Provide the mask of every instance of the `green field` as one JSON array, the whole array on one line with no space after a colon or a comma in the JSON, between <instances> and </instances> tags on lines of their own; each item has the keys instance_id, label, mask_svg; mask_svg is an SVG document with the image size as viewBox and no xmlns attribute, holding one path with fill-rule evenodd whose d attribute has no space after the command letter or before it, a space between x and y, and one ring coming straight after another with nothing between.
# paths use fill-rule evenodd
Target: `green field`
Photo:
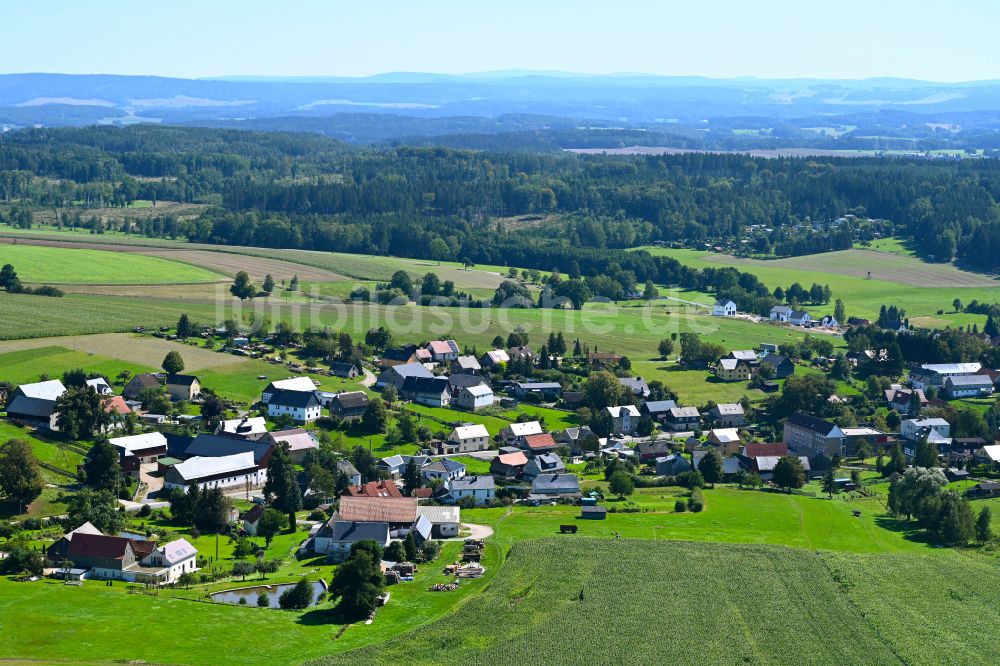
<instances>
[{"instance_id":1,"label":"green field","mask_svg":"<svg viewBox=\"0 0 1000 666\"><path fill-rule=\"evenodd\" d=\"M656 255L673 257L687 265L700 268L730 266L755 274L771 289L780 286L785 289L796 281L807 288L814 282L830 286L834 298L843 299L848 316L877 318L880 306L894 304L904 308L910 318L936 316L937 310L952 313L952 302L956 297L967 303L974 299L989 303L1000 301L1000 284L988 276L963 270L947 264L926 263L908 254L897 243L886 247L885 251L852 250L774 260L747 259L703 251L679 249L643 248ZM984 323L985 317L976 315L962 315L958 318L944 317L945 324ZM826 307L806 307L813 315L832 312L832 303ZM872 272L872 279L867 279L867 271Z\"/></svg>"},{"instance_id":2,"label":"green field","mask_svg":"<svg viewBox=\"0 0 1000 666\"><path fill-rule=\"evenodd\" d=\"M316 664L451 664L462 663L517 664L541 657L544 664L620 663L887 664L986 663L993 662L1000 640L991 628L1000 618L1000 576L994 567L977 562L967 566L961 556L833 554L774 547L632 540L597 540L569 536L520 543L510 550L503 571L487 590L449 616L415 632L361 650L320 660Z\"/></svg>"},{"instance_id":3,"label":"green field","mask_svg":"<svg viewBox=\"0 0 1000 666\"><path fill-rule=\"evenodd\" d=\"M53 284L172 284L201 283L225 280L225 276L191 265L159 258L129 253L87 249L46 247L22 244L16 245L0 244L0 264L12 264L23 282Z\"/></svg>"}]
</instances>

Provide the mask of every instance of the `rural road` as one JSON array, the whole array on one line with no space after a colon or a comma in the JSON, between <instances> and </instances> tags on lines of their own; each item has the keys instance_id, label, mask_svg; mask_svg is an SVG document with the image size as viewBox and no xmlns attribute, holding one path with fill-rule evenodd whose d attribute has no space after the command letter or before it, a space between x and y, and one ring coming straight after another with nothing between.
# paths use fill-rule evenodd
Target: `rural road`
<instances>
[{"instance_id":1,"label":"rural road","mask_svg":"<svg viewBox=\"0 0 1000 666\"><path fill-rule=\"evenodd\" d=\"M470 530L470 534L467 536L449 539L449 541L462 541L467 538L481 540L485 539L493 535L494 531L491 527L483 525L467 523L462 523L461 526Z\"/></svg>"},{"instance_id":2,"label":"rural road","mask_svg":"<svg viewBox=\"0 0 1000 666\"><path fill-rule=\"evenodd\" d=\"M363 387L370 389L377 381L377 377L370 371L366 368L362 368L364 376L360 383Z\"/></svg>"}]
</instances>

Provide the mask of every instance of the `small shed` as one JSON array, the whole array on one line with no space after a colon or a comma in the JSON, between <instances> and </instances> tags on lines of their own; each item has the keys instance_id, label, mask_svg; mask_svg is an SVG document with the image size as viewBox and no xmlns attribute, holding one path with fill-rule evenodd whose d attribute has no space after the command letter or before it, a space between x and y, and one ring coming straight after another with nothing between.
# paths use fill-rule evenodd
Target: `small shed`
<instances>
[{"instance_id":1,"label":"small shed","mask_svg":"<svg viewBox=\"0 0 1000 666\"><path fill-rule=\"evenodd\" d=\"M595 505L586 505L581 507L581 518L593 520L605 520L607 513L606 507Z\"/></svg>"}]
</instances>

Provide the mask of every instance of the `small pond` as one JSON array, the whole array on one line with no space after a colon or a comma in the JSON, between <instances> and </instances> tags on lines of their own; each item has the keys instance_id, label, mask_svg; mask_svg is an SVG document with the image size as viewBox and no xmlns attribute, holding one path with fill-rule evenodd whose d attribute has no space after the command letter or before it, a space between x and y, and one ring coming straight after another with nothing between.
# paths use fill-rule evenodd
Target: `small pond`
<instances>
[{"instance_id":1,"label":"small pond","mask_svg":"<svg viewBox=\"0 0 1000 666\"><path fill-rule=\"evenodd\" d=\"M211 595L212 601L233 604L239 604L241 597L247 606L256 607L258 597L262 592L268 595L271 608L280 608L279 599L282 593L286 590L294 587L294 583L254 586L216 592ZM320 594L326 591L326 585L324 581L320 580L311 583L313 590L312 600L309 605L312 606L316 604L316 600Z\"/></svg>"},{"instance_id":2,"label":"small pond","mask_svg":"<svg viewBox=\"0 0 1000 666\"><path fill-rule=\"evenodd\" d=\"M137 541L146 541L147 539L145 534L126 531L121 531L117 533L120 538L125 538Z\"/></svg>"}]
</instances>

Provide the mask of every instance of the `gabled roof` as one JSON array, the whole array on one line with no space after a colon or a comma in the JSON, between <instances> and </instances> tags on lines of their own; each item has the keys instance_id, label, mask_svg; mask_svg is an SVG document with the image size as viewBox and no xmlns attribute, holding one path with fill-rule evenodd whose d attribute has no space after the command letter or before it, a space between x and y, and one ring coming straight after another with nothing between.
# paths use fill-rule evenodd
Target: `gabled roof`
<instances>
[{"instance_id":1,"label":"gabled roof","mask_svg":"<svg viewBox=\"0 0 1000 666\"><path fill-rule=\"evenodd\" d=\"M447 458L442 459L425 465L422 470L424 472L451 473L463 470L467 467L463 464Z\"/></svg>"},{"instance_id":2,"label":"gabled roof","mask_svg":"<svg viewBox=\"0 0 1000 666\"><path fill-rule=\"evenodd\" d=\"M737 359L724 358L719 360L719 365L722 369L729 370L733 370L737 369L740 364L745 364L745 362L741 360Z\"/></svg>"},{"instance_id":3,"label":"gabled roof","mask_svg":"<svg viewBox=\"0 0 1000 666\"><path fill-rule=\"evenodd\" d=\"M757 356L755 351L750 350L732 350L729 356L737 360L741 360L751 362L757 360Z\"/></svg>"},{"instance_id":4,"label":"gabled roof","mask_svg":"<svg viewBox=\"0 0 1000 666\"><path fill-rule=\"evenodd\" d=\"M992 387L993 383L992 379L985 375L976 375L949 376L945 381L945 385L975 387L973 386L986 387Z\"/></svg>"},{"instance_id":5,"label":"gabled roof","mask_svg":"<svg viewBox=\"0 0 1000 666\"><path fill-rule=\"evenodd\" d=\"M69 557L90 557L108 559L123 559L131 547L129 539L115 536L107 536L99 533L95 534L76 532L70 543L68 553Z\"/></svg>"},{"instance_id":6,"label":"gabled roof","mask_svg":"<svg viewBox=\"0 0 1000 666\"><path fill-rule=\"evenodd\" d=\"M369 401L367 394L362 391L354 391L350 392L345 392L337 394L332 400L337 403L343 408L357 408L368 405Z\"/></svg>"},{"instance_id":7,"label":"gabled roof","mask_svg":"<svg viewBox=\"0 0 1000 666\"><path fill-rule=\"evenodd\" d=\"M342 460L337 460L337 469L344 474L349 477L361 474L349 460Z\"/></svg>"},{"instance_id":8,"label":"gabled roof","mask_svg":"<svg viewBox=\"0 0 1000 666\"><path fill-rule=\"evenodd\" d=\"M254 464L260 465L266 456L272 451L273 445L267 438L258 441L200 433L190 443L183 454L189 457L198 456L208 458L214 458L247 453L252 455L254 459Z\"/></svg>"},{"instance_id":9,"label":"gabled roof","mask_svg":"<svg viewBox=\"0 0 1000 666\"><path fill-rule=\"evenodd\" d=\"M253 506L240 516L241 520L251 524L257 523L262 516L266 507L262 504L253 504Z\"/></svg>"},{"instance_id":10,"label":"gabled roof","mask_svg":"<svg viewBox=\"0 0 1000 666\"><path fill-rule=\"evenodd\" d=\"M359 497L341 496L337 514L341 520L367 522L411 523L416 519L417 509L417 500L413 498L391 497Z\"/></svg>"},{"instance_id":11,"label":"gabled roof","mask_svg":"<svg viewBox=\"0 0 1000 666\"><path fill-rule=\"evenodd\" d=\"M618 380L620 384L628 388L635 395L641 397L648 396L650 392L647 382L641 377L623 377Z\"/></svg>"},{"instance_id":12,"label":"gabled roof","mask_svg":"<svg viewBox=\"0 0 1000 666\"><path fill-rule=\"evenodd\" d=\"M488 439L489 435L488 431L485 425L479 424L469 424L455 427L453 433L458 439L463 440L484 437Z\"/></svg>"},{"instance_id":13,"label":"gabled roof","mask_svg":"<svg viewBox=\"0 0 1000 666\"><path fill-rule=\"evenodd\" d=\"M509 355L506 350L500 349L489 351L484 354L484 360L488 359L493 364L509 363L510 359Z\"/></svg>"},{"instance_id":14,"label":"gabled roof","mask_svg":"<svg viewBox=\"0 0 1000 666\"><path fill-rule=\"evenodd\" d=\"M764 364L775 367L787 361L789 357L779 354L770 353L761 358L761 363Z\"/></svg>"},{"instance_id":15,"label":"gabled roof","mask_svg":"<svg viewBox=\"0 0 1000 666\"><path fill-rule=\"evenodd\" d=\"M796 412L788 417L787 422L825 436L839 429L835 424L818 417L800 412Z\"/></svg>"},{"instance_id":16,"label":"gabled roof","mask_svg":"<svg viewBox=\"0 0 1000 666\"><path fill-rule=\"evenodd\" d=\"M674 418L688 418L697 417L700 415L696 407L674 407L668 410L669 414Z\"/></svg>"},{"instance_id":17,"label":"gabled roof","mask_svg":"<svg viewBox=\"0 0 1000 666\"><path fill-rule=\"evenodd\" d=\"M460 350L457 344L454 340L437 340L428 342L427 348L434 354L439 355L453 353L457 354Z\"/></svg>"},{"instance_id":18,"label":"gabled roof","mask_svg":"<svg viewBox=\"0 0 1000 666\"><path fill-rule=\"evenodd\" d=\"M461 491L486 490L490 490L495 489L495 483L494 478L490 475L473 475L464 477L460 479L454 479L447 482L447 487L449 492Z\"/></svg>"},{"instance_id":19,"label":"gabled roof","mask_svg":"<svg viewBox=\"0 0 1000 666\"><path fill-rule=\"evenodd\" d=\"M606 408L612 418L620 418L624 412L633 417L639 417L640 415L638 408L632 405L625 405L623 406L610 406Z\"/></svg>"},{"instance_id":20,"label":"gabled roof","mask_svg":"<svg viewBox=\"0 0 1000 666\"><path fill-rule=\"evenodd\" d=\"M354 364L345 362L333 362L329 364L331 371L335 374L340 373L350 373L352 370L357 371L357 368Z\"/></svg>"},{"instance_id":21,"label":"gabled roof","mask_svg":"<svg viewBox=\"0 0 1000 666\"><path fill-rule=\"evenodd\" d=\"M181 537L162 546L158 549L162 554L165 560L171 565L176 564L190 557L197 555L197 551L189 542Z\"/></svg>"},{"instance_id":22,"label":"gabled roof","mask_svg":"<svg viewBox=\"0 0 1000 666\"><path fill-rule=\"evenodd\" d=\"M155 374L149 373L139 373L132 378L129 383L136 383L143 388L160 388L160 383L158 378Z\"/></svg>"},{"instance_id":23,"label":"gabled roof","mask_svg":"<svg viewBox=\"0 0 1000 666\"><path fill-rule=\"evenodd\" d=\"M387 349L382 353L382 359L386 360L407 362L415 356L415 349L408 347L403 348Z\"/></svg>"},{"instance_id":24,"label":"gabled roof","mask_svg":"<svg viewBox=\"0 0 1000 666\"><path fill-rule=\"evenodd\" d=\"M731 303L734 307L736 304L730 299L718 298L715 302L715 306L722 307L726 307Z\"/></svg>"},{"instance_id":25,"label":"gabled roof","mask_svg":"<svg viewBox=\"0 0 1000 666\"><path fill-rule=\"evenodd\" d=\"M770 312L775 313L788 313L792 312L792 308L787 305L776 305L771 308Z\"/></svg>"},{"instance_id":26,"label":"gabled roof","mask_svg":"<svg viewBox=\"0 0 1000 666\"><path fill-rule=\"evenodd\" d=\"M647 401L644 403L644 407L649 414L658 414L665 413L672 409L677 407L675 400L662 400L660 401Z\"/></svg>"},{"instance_id":27,"label":"gabled roof","mask_svg":"<svg viewBox=\"0 0 1000 666\"><path fill-rule=\"evenodd\" d=\"M166 385L185 386L191 386L196 382L198 382L198 378L193 375L174 374L176 375L167 375L166 380Z\"/></svg>"},{"instance_id":28,"label":"gabled roof","mask_svg":"<svg viewBox=\"0 0 1000 666\"><path fill-rule=\"evenodd\" d=\"M310 377L304 376L295 377L273 381L265 388L264 392L268 393L272 393L278 390L308 392L316 391L316 385Z\"/></svg>"},{"instance_id":29,"label":"gabled roof","mask_svg":"<svg viewBox=\"0 0 1000 666\"><path fill-rule=\"evenodd\" d=\"M303 391L278 389L272 393L268 404L273 405L277 405L303 409L317 406L320 404L315 394L315 390L307 392Z\"/></svg>"},{"instance_id":30,"label":"gabled roof","mask_svg":"<svg viewBox=\"0 0 1000 666\"><path fill-rule=\"evenodd\" d=\"M751 442L746 444L741 448L740 455L749 458L764 457L769 456L780 457L788 455L788 445L782 442L774 443Z\"/></svg>"},{"instance_id":31,"label":"gabled roof","mask_svg":"<svg viewBox=\"0 0 1000 666\"><path fill-rule=\"evenodd\" d=\"M462 390L469 393L474 397L481 397L492 396L493 392L491 388L484 384L479 384L477 385L464 387Z\"/></svg>"},{"instance_id":32,"label":"gabled roof","mask_svg":"<svg viewBox=\"0 0 1000 666\"><path fill-rule=\"evenodd\" d=\"M433 373L429 370L421 363L404 363L388 368L385 372L397 375L402 378L413 377L433 377Z\"/></svg>"},{"instance_id":33,"label":"gabled roof","mask_svg":"<svg viewBox=\"0 0 1000 666\"><path fill-rule=\"evenodd\" d=\"M738 403L720 403L716 405L716 411L722 416L735 416L744 415L744 410L742 404Z\"/></svg>"},{"instance_id":34,"label":"gabled roof","mask_svg":"<svg viewBox=\"0 0 1000 666\"><path fill-rule=\"evenodd\" d=\"M267 433L266 420L264 417L243 417L243 418L224 420L220 422L220 432L245 436Z\"/></svg>"},{"instance_id":35,"label":"gabled roof","mask_svg":"<svg viewBox=\"0 0 1000 666\"><path fill-rule=\"evenodd\" d=\"M978 372L983 366L977 362L967 362L964 363L921 364L921 368L929 372L940 374L973 374Z\"/></svg>"},{"instance_id":36,"label":"gabled roof","mask_svg":"<svg viewBox=\"0 0 1000 666\"><path fill-rule=\"evenodd\" d=\"M310 431L300 428L293 428L270 433L270 438L277 444L284 443L288 445L290 452L306 450L317 448L319 444L316 438Z\"/></svg>"},{"instance_id":37,"label":"gabled roof","mask_svg":"<svg viewBox=\"0 0 1000 666\"><path fill-rule=\"evenodd\" d=\"M511 467L520 467L526 465L528 461L526 454L522 452L503 454L496 457L500 464Z\"/></svg>"},{"instance_id":38,"label":"gabled roof","mask_svg":"<svg viewBox=\"0 0 1000 666\"><path fill-rule=\"evenodd\" d=\"M555 490L569 490L573 492L579 492L579 479L574 474L564 473L558 473L556 474L542 474L536 477L532 483L532 492L542 494Z\"/></svg>"},{"instance_id":39,"label":"gabled roof","mask_svg":"<svg viewBox=\"0 0 1000 666\"><path fill-rule=\"evenodd\" d=\"M561 384L557 382L520 381L514 383L514 385L525 391L537 391L558 389L562 388Z\"/></svg>"},{"instance_id":40,"label":"gabled roof","mask_svg":"<svg viewBox=\"0 0 1000 666\"><path fill-rule=\"evenodd\" d=\"M404 381L401 388L401 392L408 393L433 394L436 395L450 391L450 386L447 378L430 376L426 377L420 376L407 376Z\"/></svg>"},{"instance_id":41,"label":"gabled roof","mask_svg":"<svg viewBox=\"0 0 1000 666\"><path fill-rule=\"evenodd\" d=\"M514 437L522 437L530 435L542 433L542 428L539 421L531 421L527 422L517 422L511 423L504 428L509 430Z\"/></svg>"},{"instance_id":42,"label":"gabled roof","mask_svg":"<svg viewBox=\"0 0 1000 666\"><path fill-rule=\"evenodd\" d=\"M110 385L104 377L95 377L97 378L87 379L85 382L86 386L98 389L102 387L106 387L110 389Z\"/></svg>"},{"instance_id":43,"label":"gabled roof","mask_svg":"<svg viewBox=\"0 0 1000 666\"><path fill-rule=\"evenodd\" d=\"M452 364L467 370L481 370L481 365L475 356L468 355L470 356L460 356L453 360Z\"/></svg>"},{"instance_id":44,"label":"gabled roof","mask_svg":"<svg viewBox=\"0 0 1000 666\"><path fill-rule=\"evenodd\" d=\"M359 486L350 485L345 491L344 496L353 497L402 497L402 494L394 482L387 480L379 480L366 483Z\"/></svg>"},{"instance_id":45,"label":"gabled roof","mask_svg":"<svg viewBox=\"0 0 1000 666\"><path fill-rule=\"evenodd\" d=\"M529 435L524 438L526 445L532 450L546 449L555 447L556 443L553 437L550 433L538 433L540 434Z\"/></svg>"},{"instance_id":46,"label":"gabled roof","mask_svg":"<svg viewBox=\"0 0 1000 666\"><path fill-rule=\"evenodd\" d=\"M131 455L142 451L161 447L166 449L167 445L167 439L162 433L156 432L112 438L109 441L113 446L123 451L124 455Z\"/></svg>"},{"instance_id":47,"label":"gabled roof","mask_svg":"<svg viewBox=\"0 0 1000 666\"><path fill-rule=\"evenodd\" d=\"M416 508L418 516L427 518L432 524L451 523L460 523L460 508L456 506L427 506L421 505Z\"/></svg>"},{"instance_id":48,"label":"gabled roof","mask_svg":"<svg viewBox=\"0 0 1000 666\"><path fill-rule=\"evenodd\" d=\"M21 385L17 388L25 397L39 400L54 401L58 399L67 390L60 380L50 380L48 381Z\"/></svg>"},{"instance_id":49,"label":"gabled roof","mask_svg":"<svg viewBox=\"0 0 1000 666\"><path fill-rule=\"evenodd\" d=\"M189 482L199 479L231 472L240 472L257 468L253 452L248 452L216 457L206 457L196 456L175 465L171 468L185 481Z\"/></svg>"},{"instance_id":50,"label":"gabled roof","mask_svg":"<svg viewBox=\"0 0 1000 666\"><path fill-rule=\"evenodd\" d=\"M454 389L458 389L482 385L484 386L488 386L482 376L462 373L454 373L448 376L449 385Z\"/></svg>"},{"instance_id":51,"label":"gabled roof","mask_svg":"<svg viewBox=\"0 0 1000 666\"><path fill-rule=\"evenodd\" d=\"M124 397L117 395L113 395L109 396L103 396L103 400L102 403L106 413L124 416L133 412L126 403Z\"/></svg>"},{"instance_id":52,"label":"gabled roof","mask_svg":"<svg viewBox=\"0 0 1000 666\"><path fill-rule=\"evenodd\" d=\"M733 428L726 428L724 429L715 429L710 432L710 434L715 440L721 443L738 442L741 440L737 429Z\"/></svg>"},{"instance_id":53,"label":"gabled roof","mask_svg":"<svg viewBox=\"0 0 1000 666\"><path fill-rule=\"evenodd\" d=\"M778 462L783 456L758 456L754 458L754 466L758 472L765 472L774 470ZM806 472L811 470L809 459L803 456L799 456L798 458Z\"/></svg>"},{"instance_id":54,"label":"gabled roof","mask_svg":"<svg viewBox=\"0 0 1000 666\"><path fill-rule=\"evenodd\" d=\"M383 522L334 521L331 526L331 539L338 542L353 543L368 540L372 540L383 545L389 538L389 525Z\"/></svg>"}]
</instances>

